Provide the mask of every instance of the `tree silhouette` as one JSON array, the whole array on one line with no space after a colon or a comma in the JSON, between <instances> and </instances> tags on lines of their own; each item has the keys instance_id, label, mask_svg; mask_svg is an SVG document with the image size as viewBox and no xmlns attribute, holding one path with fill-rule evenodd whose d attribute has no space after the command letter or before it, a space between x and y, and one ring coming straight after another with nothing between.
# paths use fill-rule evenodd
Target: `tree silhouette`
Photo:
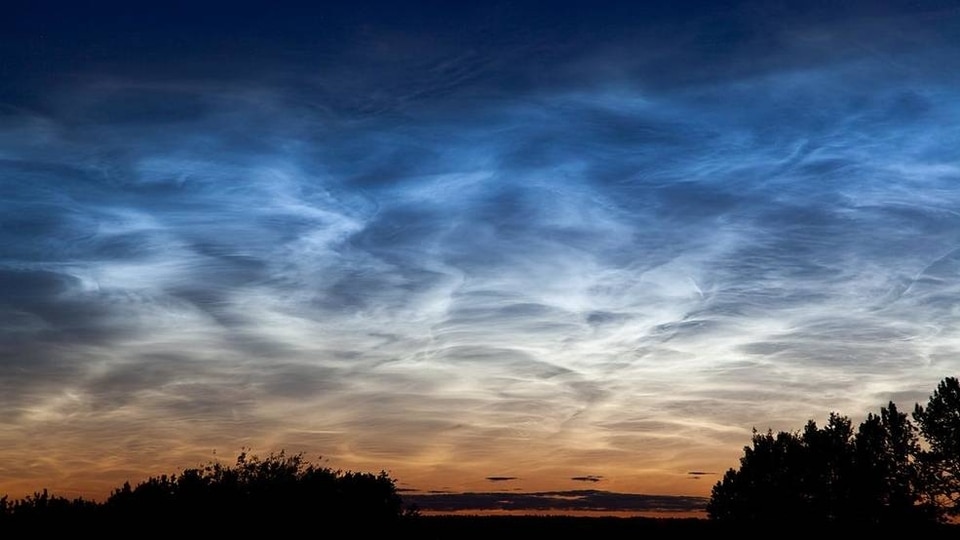
<instances>
[{"instance_id":1,"label":"tree silhouette","mask_svg":"<svg viewBox=\"0 0 960 540\"><path fill-rule=\"evenodd\" d=\"M850 517L849 499L853 487L854 447L850 419L832 412L826 426L820 428L810 420L801 432L758 433L754 431L751 447L745 447L739 470L730 469L713 488L707 511L711 518L724 521L749 522L781 522L788 521L806 523L847 521Z\"/></svg>"},{"instance_id":2,"label":"tree silhouette","mask_svg":"<svg viewBox=\"0 0 960 540\"><path fill-rule=\"evenodd\" d=\"M336 470L311 464L300 454L288 455L281 451L262 459L242 451L233 465L212 463L176 474L151 477L133 486L128 482L113 491L103 503L52 496L45 490L18 500L0 497L0 534L41 534L93 532L100 538L126 538L145 535L144 527L177 530L214 536L250 537L253 531L269 530L272 535L302 535L305 529L314 528L320 536L336 529L356 534L394 530L416 514L415 510L405 510L394 481L384 472L376 474Z\"/></svg>"},{"instance_id":3,"label":"tree silhouette","mask_svg":"<svg viewBox=\"0 0 960 540\"><path fill-rule=\"evenodd\" d=\"M199 468L187 469L177 475L151 477L132 488L128 482L112 493L105 503L106 511L120 524L139 523L176 519L200 524L205 529L221 534L228 532L242 532L252 524L269 525L273 531L292 530L303 526L304 521L343 525L348 524L353 531L373 529L396 524L404 515L402 501L391 478L384 471L377 474L340 471L314 465L304 460L302 454L287 455L282 451L262 459L242 451L232 467L215 462Z\"/></svg>"},{"instance_id":4,"label":"tree silhouette","mask_svg":"<svg viewBox=\"0 0 960 540\"><path fill-rule=\"evenodd\" d=\"M952 377L943 380L925 408L917 405L913 415L919 427L891 401L876 414L870 413L854 434L849 418L832 412L825 427L819 428L811 419L802 431L759 434L755 429L750 446L745 447L739 469L729 469L713 488L707 510L711 519L730 523L791 522L813 525L834 525L841 524L878 527L890 524L919 524L940 522L949 514L960 514L960 384Z\"/></svg>"},{"instance_id":5,"label":"tree silhouette","mask_svg":"<svg viewBox=\"0 0 960 540\"><path fill-rule=\"evenodd\" d=\"M11 532L23 530L43 534L59 532L62 524L67 523L80 528L92 524L97 516L98 504L81 498L69 499L51 494L45 489L17 500L11 500L6 496L0 497L0 532Z\"/></svg>"},{"instance_id":6,"label":"tree silhouette","mask_svg":"<svg viewBox=\"0 0 960 540\"><path fill-rule=\"evenodd\" d=\"M919 426L919 430L927 444L927 448L919 454L921 472L929 500L943 514L949 516L960 516L960 381L952 376L942 380L930 398L925 408L917 403L913 415Z\"/></svg>"},{"instance_id":7,"label":"tree silhouette","mask_svg":"<svg viewBox=\"0 0 960 540\"><path fill-rule=\"evenodd\" d=\"M852 502L855 507L855 517L857 521L878 525L889 523L928 521L936 519L936 513L926 496L918 459L920 448L917 430L905 413L900 412L892 401L881 410L879 415L869 414L860 426L855 439L856 456L855 487L852 493Z\"/></svg>"}]
</instances>

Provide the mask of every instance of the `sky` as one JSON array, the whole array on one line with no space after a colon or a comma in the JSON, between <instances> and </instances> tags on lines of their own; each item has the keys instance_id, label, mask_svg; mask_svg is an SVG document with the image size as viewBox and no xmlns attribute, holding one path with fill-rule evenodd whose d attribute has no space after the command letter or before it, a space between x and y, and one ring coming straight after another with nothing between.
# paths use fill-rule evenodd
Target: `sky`
<instances>
[{"instance_id":1,"label":"sky","mask_svg":"<svg viewBox=\"0 0 960 540\"><path fill-rule=\"evenodd\" d=\"M926 400L941 379L960 372L960 7L956 1L490 2L10 2L0 23L0 493L18 496L46 487L59 494L101 499L119 484L216 460L231 462L243 448L262 455L284 449L340 470L387 471L407 493L443 495L444 504L463 508L454 495L491 493L594 499L616 495L699 504L726 469L736 467L753 429L794 430L835 410L857 421L893 400L904 410Z\"/></svg>"}]
</instances>

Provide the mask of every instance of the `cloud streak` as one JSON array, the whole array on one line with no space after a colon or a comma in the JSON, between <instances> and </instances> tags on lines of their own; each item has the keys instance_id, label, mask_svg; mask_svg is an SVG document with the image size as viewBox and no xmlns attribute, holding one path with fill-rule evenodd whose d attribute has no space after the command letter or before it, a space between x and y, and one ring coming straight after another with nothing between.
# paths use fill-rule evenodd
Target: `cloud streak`
<instances>
[{"instance_id":1,"label":"cloud streak","mask_svg":"<svg viewBox=\"0 0 960 540\"><path fill-rule=\"evenodd\" d=\"M597 475L588 475L584 476L577 476L569 478L574 481L596 483L602 481L604 477Z\"/></svg>"}]
</instances>

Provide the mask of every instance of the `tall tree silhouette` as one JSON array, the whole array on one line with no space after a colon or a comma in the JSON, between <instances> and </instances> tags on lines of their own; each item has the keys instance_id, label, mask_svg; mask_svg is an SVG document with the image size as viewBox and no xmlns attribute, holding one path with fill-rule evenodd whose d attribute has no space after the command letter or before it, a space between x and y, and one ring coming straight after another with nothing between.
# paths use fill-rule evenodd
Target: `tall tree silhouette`
<instances>
[{"instance_id":1,"label":"tall tree silhouette","mask_svg":"<svg viewBox=\"0 0 960 540\"><path fill-rule=\"evenodd\" d=\"M927 449L920 453L921 471L929 500L944 514L950 516L960 516L960 381L952 376L942 380L930 398L926 407L916 404L913 416L919 426L919 430L927 444Z\"/></svg>"},{"instance_id":2,"label":"tall tree silhouette","mask_svg":"<svg viewBox=\"0 0 960 540\"><path fill-rule=\"evenodd\" d=\"M849 518L850 512L849 503L852 486L852 470L854 465L853 436L850 419L832 412L827 423L822 429L810 420L801 432L758 433L754 431L751 447L745 447L739 470L730 469L713 488L707 511L711 518L725 521L778 523L796 521L804 523L841 521Z\"/></svg>"},{"instance_id":3,"label":"tall tree silhouette","mask_svg":"<svg viewBox=\"0 0 960 540\"><path fill-rule=\"evenodd\" d=\"M874 524L897 523L934 520L937 514L925 494L925 487L919 465L920 446L916 428L905 413L900 412L892 401L877 415L870 413L860 426L855 438L855 474L851 502L854 506L855 518L859 521Z\"/></svg>"},{"instance_id":4,"label":"tall tree silhouette","mask_svg":"<svg viewBox=\"0 0 960 540\"><path fill-rule=\"evenodd\" d=\"M957 502L960 497L960 386L955 379L946 379L925 408L917 406L914 416L920 425L919 429L892 401L877 414L870 413L854 434L850 419L833 412L822 429L810 420L802 431L759 434L754 430L751 446L745 447L739 469L730 469L713 488L707 510L711 519L729 522L793 522L811 525L844 524L878 526L909 523L936 523L948 512L959 513ZM922 450L918 431L928 440L929 450Z\"/></svg>"}]
</instances>

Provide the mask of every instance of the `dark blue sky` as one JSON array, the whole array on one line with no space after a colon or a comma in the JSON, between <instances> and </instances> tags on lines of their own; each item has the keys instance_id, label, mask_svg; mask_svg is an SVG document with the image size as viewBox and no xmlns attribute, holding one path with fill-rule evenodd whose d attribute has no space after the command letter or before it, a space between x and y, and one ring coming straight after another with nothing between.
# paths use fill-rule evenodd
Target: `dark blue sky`
<instances>
[{"instance_id":1,"label":"dark blue sky","mask_svg":"<svg viewBox=\"0 0 960 540\"><path fill-rule=\"evenodd\" d=\"M0 22L0 401L7 415L0 429L3 492L30 492L41 484L96 496L120 482L248 447L323 455L338 467L392 471L410 489L484 491L490 477L512 477L521 491L577 488L574 478L595 478L598 490L705 496L711 485L688 471L718 472L734 465L753 428L794 429L835 409L858 419L892 399L908 408L957 370L960 276L960 5L956 2L646 2L314 3L308 6L250 3L14 2Z\"/></svg>"}]
</instances>

